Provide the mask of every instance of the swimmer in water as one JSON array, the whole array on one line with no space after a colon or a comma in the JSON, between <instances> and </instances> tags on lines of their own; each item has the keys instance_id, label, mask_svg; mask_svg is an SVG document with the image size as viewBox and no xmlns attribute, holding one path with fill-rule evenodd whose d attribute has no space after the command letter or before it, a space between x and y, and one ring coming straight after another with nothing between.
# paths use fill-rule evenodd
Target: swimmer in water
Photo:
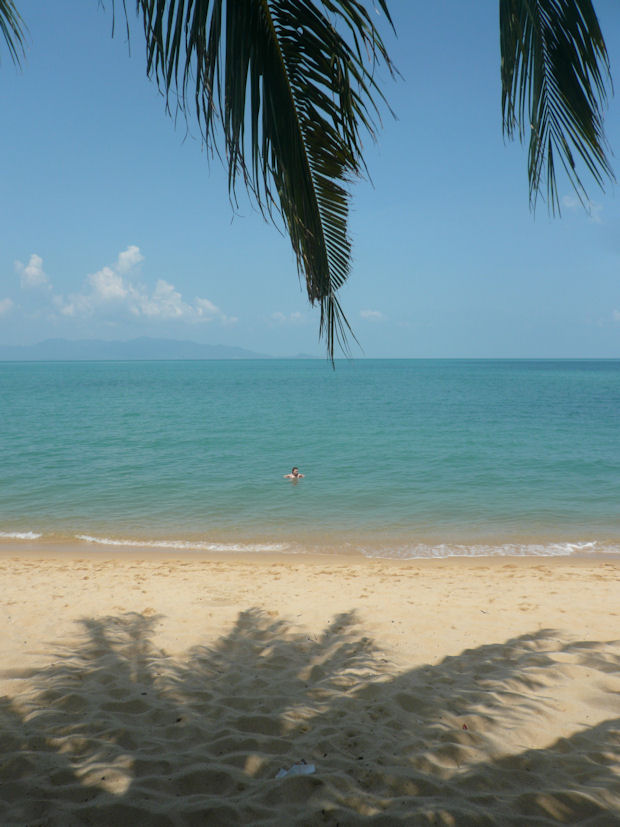
<instances>
[{"instance_id":1,"label":"swimmer in water","mask_svg":"<svg viewBox=\"0 0 620 827\"><path fill-rule=\"evenodd\" d=\"M305 475L300 473L298 467L294 466L296 467L293 467L291 473L284 475L284 478L296 480L305 477L303 476Z\"/></svg>"}]
</instances>

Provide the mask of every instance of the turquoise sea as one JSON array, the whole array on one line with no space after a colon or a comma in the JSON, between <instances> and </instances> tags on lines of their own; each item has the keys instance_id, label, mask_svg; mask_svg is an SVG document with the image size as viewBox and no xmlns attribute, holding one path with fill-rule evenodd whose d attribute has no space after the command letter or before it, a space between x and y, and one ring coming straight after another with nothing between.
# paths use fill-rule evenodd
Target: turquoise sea
<instances>
[{"instance_id":1,"label":"turquoise sea","mask_svg":"<svg viewBox=\"0 0 620 827\"><path fill-rule=\"evenodd\" d=\"M264 360L255 361L0 363L0 543L72 542L88 548L149 546L166 551L177 549L222 551L345 552L387 557L516 554L520 555L620 554L620 361L396 360L339 361L335 371L322 360ZM296 464L306 477L296 484L282 478Z\"/></svg>"}]
</instances>

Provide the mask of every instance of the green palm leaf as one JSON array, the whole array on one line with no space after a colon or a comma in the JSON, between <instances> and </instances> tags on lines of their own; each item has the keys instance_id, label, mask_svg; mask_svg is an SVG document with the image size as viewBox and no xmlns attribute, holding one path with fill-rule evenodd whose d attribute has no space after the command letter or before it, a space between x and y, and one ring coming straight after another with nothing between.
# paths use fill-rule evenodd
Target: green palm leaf
<instances>
[{"instance_id":1,"label":"green palm leaf","mask_svg":"<svg viewBox=\"0 0 620 827\"><path fill-rule=\"evenodd\" d=\"M213 136L214 122L221 124L232 195L239 176L253 193L264 213L283 217L311 303L321 303L320 333L326 337L329 356L333 359L336 343L344 349L350 328L336 295L351 271L351 246L347 228L349 204L348 183L364 171L360 129L374 133L377 104L384 100L372 74L377 60L393 71L384 44L365 7L355 0L210 0L137 0L147 39L148 73L154 75L172 105L187 113L193 110L208 146L218 145ZM391 24L385 0L376 1Z\"/></svg>"},{"instance_id":2,"label":"green palm leaf","mask_svg":"<svg viewBox=\"0 0 620 827\"><path fill-rule=\"evenodd\" d=\"M505 134L512 138L517 129L522 142L529 131L529 151L528 164L530 203L533 208L545 177L548 204L552 212L560 211L556 178L556 157L558 157L581 201L587 203L587 194L576 166L575 156L580 156L596 183L602 187L606 178L613 180L613 174L607 157L602 112L606 99L606 84L609 80L609 62L605 44L591 0L500 0L500 31L503 125Z\"/></svg>"},{"instance_id":3,"label":"green palm leaf","mask_svg":"<svg viewBox=\"0 0 620 827\"><path fill-rule=\"evenodd\" d=\"M24 53L24 38L23 21L16 9L12 0L0 0L0 30L8 47L9 53L15 63L19 64L20 58Z\"/></svg>"}]
</instances>

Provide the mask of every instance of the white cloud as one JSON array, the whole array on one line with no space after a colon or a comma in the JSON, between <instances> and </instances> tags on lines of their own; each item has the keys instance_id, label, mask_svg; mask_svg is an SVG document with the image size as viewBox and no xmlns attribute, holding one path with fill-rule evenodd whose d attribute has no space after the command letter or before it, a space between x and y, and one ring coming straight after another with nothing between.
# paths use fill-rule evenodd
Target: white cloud
<instances>
[{"instance_id":1,"label":"white cloud","mask_svg":"<svg viewBox=\"0 0 620 827\"><path fill-rule=\"evenodd\" d=\"M297 311L289 314L285 314L281 312L275 312L271 314L271 320L277 322L281 324L301 324L304 320L303 314Z\"/></svg>"},{"instance_id":2,"label":"white cloud","mask_svg":"<svg viewBox=\"0 0 620 827\"><path fill-rule=\"evenodd\" d=\"M590 201L588 204L588 210L591 222L599 224L603 223L602 213L603 211L603 206L598 203Z\"/></svg>"},{"instance_id":3,"label":"white cloud","mask_svg":"<svg viewBox=\"0 0 620 827\"><path fill-rule=\"evenodd\" d=\"M87 291L69 295L67 300L59 296L54 296L54 303L61 314L71 317L106 316L124 314L154 320L179 320L192 323L219 321L224 324L235 323L237 318L225 315L215 304L205 298L197 297L193 304L186 302L173 285L161 278L157 281L154 289L150 291L146 285L132 281L131 272L144 258L137 247L132 245L119 254L115 265L105 267L86 278Z\"/></svg>"},{"instance_id":4,"label":"white cloud","mask_svg":"<svg viewBox=\"0 0 620 827\"><path fill-rule=\"evenodd\" d=\"M128 272L138 264L144 260L144 258L140 251L139 247L131 244L127 249L119 254L115 270L119 273L124 274Z\"/></svg>"},{"instance_id":5,"label":"white cloud","mask_svg":"<svg viewBox=\"0 0 620 827\"><path fill-rule=\"evenodd\" d=\"M133 291L129 304L131 312L135 315L142 315L153 318L157 317L167 319L181 318L191 313L191 307L182 300L182 296L174 287L163 279L159 279L151 296L138 290Z\"/></svg>"},{"instance_id":6,"label":"white cloud","mask_svg":"<svg viewBox=\"0 0 620 827\"><path fill-rule=\"evenodd\" d=\"M562 206L567 209L575 209L581 206L579 199L574 196L566 195L562 197Z\"/></svg>"},{"instance_id":7,"label":"white cloud","mask_svg":"<svg viewBox=\"0 0 620 827\"><path fill-rule=\"evenodd\" d=\"M88 276L88 281L93 289L93 294L99 300L103 302L126 298L128 294L128 290L118 272L114 272L110 267L104 267L99 271Z\"/></svg>"},{"instance_id":8,"label":"white cloud","mask_svg":"<svg viewBox=\"0 0 620 827\"><path fill-rule=\"evenodd\" d=\"M127 305L131 313L136 316L143 316L153 319L169 320L174 319L192 322L205 322L218 321L225 324L236 323L237 318L228 316L209 300L205 298L196 297L193 304L188 303L183 300L181 293L176 290L174 286L163 279L158 279L154 291L149 295L144 286L130 287L127 301Z\"/></svg>"},{"instance_id":9,"label":"white cloud","mask_svg":"<svg viewBox=\"0 0 620 827\"><path fill-rule=\"evenodd\" d=\"M15 271L20 274L21 287L26 289L47 286L49 287L49 279L43 269L43 259L39 255L32 253L26 266L20 261L15 261Z\"/></svg>"},{"instance_id":10,"label":"white cloud","mask_svg":"<svg viewBox=\"0 0 620 827\"><path fill-rule=\"evenodd\" d=\"M372 310L368 309L366 310L361 310L360 313L361 318L371 321L383 321L386 319L385 315L381 312L377 310Z\"/></svg>"},{"instance_id":11,"label":"white cloud","mask_svg":"<svg viewBox=\"0 0 620 827\"><path fill-rule=\"evenodd\" d=\"M196 312L199 317L203 317L205 321L210 321L216 319L225 324L237 323L238 319L237 317L229 316L225 315L219 308L207 299L197 297L195 301L195 306Z\"/></svg>"},{"instance_id":12,"label":"white cloud","mask_svg":"<svg viewBox=\"0 0 620 827\"><path fill-rule=\"evenodd\" d=\"M4 299L0 300L0 316L6 315L10 312L14 305L13 301L9 297Z\"/></svg>"},{"instance_id":13,"label":"white cloud","mask_svg":"<svg viewBox=\"0 0 620 827\"><path fill-rule=\"evenodd\" d=\"M585 209L592 223L602 223L602 217L603 207L600 203L588 200L582 203L576 196L568 195L562 196L562 206L568 210Z\"/></svg>"},{"instance_id":14,"label":"white cloud","mask_svg":"<svg viewBox=\"0 0 620 827\"><path fill-rule=\"evenodd\" d=\"M218 316L222 313L219 308L207 299L196 298L197 311L198 311L200 315L204 315L213 318Z\"/></svg>"},{"instance_id":15,"label":"white cloud","mask_svg":"<svg viewBox=\"0 0 620 827\"><path fill-rule=\"evenodd\" d=\"M612 315L614 322L620 322L620 310L615 309Z\"/></svg>"}]
</instances>

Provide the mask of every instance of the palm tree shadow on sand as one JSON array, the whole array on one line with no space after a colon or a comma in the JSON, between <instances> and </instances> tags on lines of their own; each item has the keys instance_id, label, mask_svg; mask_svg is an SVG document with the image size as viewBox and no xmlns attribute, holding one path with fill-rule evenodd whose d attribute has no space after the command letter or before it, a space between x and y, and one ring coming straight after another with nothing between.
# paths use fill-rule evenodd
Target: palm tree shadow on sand
<instances>
[{"instance_id":1,"label":"palm tree shadow on sand","mask_svg":"<svg viewBox=\"0 0 620 827\"><path fill-rule=\"evenodd\" d=\"M231 631L211 645L195 646L182 661L159 650L153 641L159 618L133 614L82 621L82 634L75 647L60 650L47 669L13 676L28 680L29 689L17 700L1 699L2 749L0 823L33 825L112 824L409 824L468 825L620 823L620 719L608 720L540 748L531 748L549 711L558 711L549 687L570 680L571 669L589 669L593 682L619 672L618 646L604 643L565 643L549 630L462 652L439 663L398 674L362 629L353 612L335 617L320 636L311 637L255 608L241 613ZM304 760L316 766L316 773L275 779L277 771ZM501 745L507 730L522 732L524 748L512 755Z\"/></svg>"}]
</instances>

